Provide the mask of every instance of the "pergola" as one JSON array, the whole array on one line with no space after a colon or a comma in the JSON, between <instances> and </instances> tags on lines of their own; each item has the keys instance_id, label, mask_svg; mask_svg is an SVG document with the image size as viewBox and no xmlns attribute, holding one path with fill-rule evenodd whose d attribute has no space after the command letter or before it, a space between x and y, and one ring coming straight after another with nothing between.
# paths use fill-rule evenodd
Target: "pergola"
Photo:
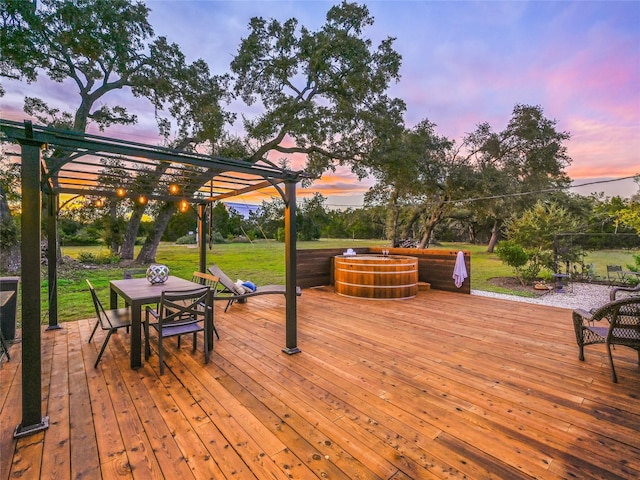
<instances>
[{"instance_id":1,"label":"pergola","mask_svg":"<svg viewBox=\"0 0 640 480\"><path fill-rule=\"evenodd\" d=\"M27 120L23 123L0 119L0 129L5 139L19 143L21 160L22 212L21 234L22 302L22 423L16 427L15 436L25 436L47 428L49 419L41 413L41 309L40 278L43 193L46 197L49 295L49 329L59 328L57 314L57 217L61 194L84 196L91 198L129 198L140 203L156 200L177 202L182 208L188 205L197 205L201 272L206 270L206 207L213 202L273 186L285 202L286 331L284 353L297 354L296 247L296 183L307 177L306 173L287 170L265 161L251 162L178 150L34 125ZM51 154L43 159L42 150L50 148ZM99 159L112 159L109 167Z\"/></svg>"}]
</instances>

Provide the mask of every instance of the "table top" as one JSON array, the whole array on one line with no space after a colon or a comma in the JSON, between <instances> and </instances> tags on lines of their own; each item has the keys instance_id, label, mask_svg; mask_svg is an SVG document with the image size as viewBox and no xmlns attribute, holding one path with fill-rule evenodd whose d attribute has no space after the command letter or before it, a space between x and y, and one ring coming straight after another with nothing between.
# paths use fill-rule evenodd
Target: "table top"
<instances>
[{"instance_id":1,"label":"table top","mask_svg":"<svg viewBox=\"0 0 640 480\"><path fill-rule=\"evenodd\" d=\"M163 291L174 290L186 290L203 286L202 285L174 276L169 276L165 283L152 284L145 278L114 280L110 281L110 288L115 291L126 300L130 302L153 303L159 301Z\"/></svg>"}]
</instances>

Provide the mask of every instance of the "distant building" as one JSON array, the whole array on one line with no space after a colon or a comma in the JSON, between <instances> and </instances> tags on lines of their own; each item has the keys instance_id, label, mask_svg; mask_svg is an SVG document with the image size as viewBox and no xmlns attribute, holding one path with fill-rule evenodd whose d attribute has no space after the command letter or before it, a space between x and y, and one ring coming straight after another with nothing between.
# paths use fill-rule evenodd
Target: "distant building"
<instances>
[{"instance_id":1,"label":"distant building","mask_svg":"<svg viewBox=\"0 0 640 480\"><path fill-rule=\"evenodd\" d=\"M231 202L223 202L226 206L228 210L233 209L244 218L247 219L249 218L251 212L256 212L260 207L259 205Z\"/></svg>"}]
</instances>

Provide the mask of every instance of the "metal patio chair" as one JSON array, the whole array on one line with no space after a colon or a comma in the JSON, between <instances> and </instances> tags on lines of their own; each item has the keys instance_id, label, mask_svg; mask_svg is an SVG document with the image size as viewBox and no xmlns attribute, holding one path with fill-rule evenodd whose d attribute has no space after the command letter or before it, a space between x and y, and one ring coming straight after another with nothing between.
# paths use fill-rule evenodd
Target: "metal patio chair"
<instances>
[{"instance_id":1,"label":"metal patio chair","mask_svg":"<svg viewBox=\"0 0 640 480\"><path fill-rule=\"evenodd\" d=\"M97 320L88 341L90 343L99 325L102 330L107 332L93 368L97 368L98 365L110 339L111 335L119 329L124 328L128 330L131 325L131 312L129 307L106 310L99 299L93 286L90 281L86 279L92 298L96 314Z\"/></svg>"},{"instance_id":2,"label":"metal patio chair","mask_svg":"<svg viewBox=\"0 0 640 480\"><path fill-rule=\"evenodd\" d=\"M209 354L207 336L209 325L209 319L212 314L213 303L211 290L209 286L203 286L194 289L175 291L164 291L157 309L150 306L146 307L145 326L147 330L145 352L145 358L148 359L150 355L150 340L148 332L150 326L157 331L160 374L164 374L164 351L163 340L177 335L179 340L181 335L193 333L193 352L197 347L197 334L202 331L204 335L204 342L205 363L209 362Z\"/></svg>"}]
</instances>

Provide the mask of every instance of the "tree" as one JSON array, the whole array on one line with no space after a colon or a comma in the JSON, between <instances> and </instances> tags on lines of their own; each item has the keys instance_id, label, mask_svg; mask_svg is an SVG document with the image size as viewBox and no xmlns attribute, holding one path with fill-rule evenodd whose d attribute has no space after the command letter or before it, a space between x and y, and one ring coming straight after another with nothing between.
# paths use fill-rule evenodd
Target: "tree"
<instances>
[{"instance_id":1,"label":"tree","mask_svg":"<svg viewBox=\"0 0 640 480\"><path fill-rule=\"evenodd\" d=\"M102 130L110 125L135 123L136 117L121 106L108 106L104 99L110 92L130 88L134 95L147 97L157 109L160 130L168 136L170 121L160 116L160 112L166 111L175 118L178 126L176 144L184 147L217 138L221 135L222 125L232 117L218 106L226 96L225 85L228 77L212 77L202 59L188 65L178 46L167 42L164 37L155 37L148 21L149 10L143 3L126 0L40 0L36 9L33 3L19 0L6 0L0 5L2 61L0 75L11 78L23 78L32 83L42 71L52 80L60 83L70 81L77 86L81 101L74 112L61 112L37 98L25 98L25 111L45 124L84 132L91 120ZM136 207L124 239L128 249L134 242L144 207ZM159 177L169 167L161 166L155 173ZM146 252L148 256L154 256L156 251L149 247ZM169 223L162 218L157 226ZM160 208L159 212L168 212L170 208Z\"/></svg>"},{"instance_id":2,"label":"tree","mask_svg":"<svg viewBox=\"0 0 640 480\"><path fill-rule=\"evenodd\" d=\"M259 208L254 212L250 213L250 219L256 226L264 238L275 239L279 230L284 228L284 214L285 206L283 200L279 198L276 198L268 202L263 200Z\"/></svg>"},{"instance_id":3,"label":"tree","mask_svg":"<svg viewBox=\"0 0 640 480\"><path fill-rule=\"evenodd\" d=\"M640 189L630 200L627 205L616 212L615 217L622 224L636 231L640 236ZM636 177L634 180L640 188L640 177Z\"/></svg>"},{"instance_id":4,"label":"tree","mask_svg":"<svg viewBox=\"0 0 640 480\"><path fill-rule=\"evenodd\" d=\"M264 158L271 151L287 154L307 154L307 172L318 177L327 169L335 168L335 164L348 165L362 178L366 175L366 169L362 163L381 132L400 123L405 107L403 101L389 99L385 94L390 82L399 79L400 56L392 49L393 39L387 38L374 50L370 39L363 38L364 29L374 22L366 6L344 2L328 11L325 24L317 32L298 26L298 20L290 19L282 23L276 20L267 21L262 18L252 18L249 24L250 32L241 42L238 52L231 64L231 70L236 75L234 92L249 105L260 102L265 112L252 119L244 118L244 127L254 147L251 159L255 161Z\"/></svg>"},{"instance_id":5,"label":"tree","mask_svg":"<svg viewBox=\"0 0 640 480\"><path fill-rule=\"evenodd\" d=\"M482 196L491 197L482 203L483 216L492 220L493 226L488 251L491 252L498 240L501 227L510 214L523 211L538 199L542 198L552 191L569 187L570 181L564 170L571 162L564 144L571 136L566 132L559 132L556 128L557 121L547 119L541 107L517 104L514 108L511 119L504 131L495 134L487 123L480 124L477 128L465 141L474 155L478 164L478 175L482 185Z\"/></svg>"},{"instance_id":6,"label":"tree","mask_svg":"<svg viewBox=\"0 0 640 480\"><path fill-rule=\"evenodd\" d=\"M567 210L554 202L548 202L538 201L534 206L526 210L519 216L511 218L506 225L506 234L510 246L515 245L520 246L528 255L528 264L526 269L520 266L520 277L526 281L534 279L543 267L556 271L554 251L554 242L556 234L576 231L577 221ZM568 251L563 253L565 260L569 261L573 252Z\"/></svg>"},{"instance_id":7,"label":"tree","mask_svg":"<svg viewBox=\"0 0 640 480\"><path fill-rule=\"evenodd\" d=\"M0 269L14 271L19 255L19 247L20 231L12 214L9 200L13 191L15 191L15 187L11 186L15 183L15 164L11 164L0 172L0 251L3 253L0 256Z\"/></svg>"},{"instance_id":8,"label":"tree","mask_svg":"<svg viewBox=\"0 0 640 480\"><path fill-rule=\"evenodd\" d=\"M418 244L419 248L426 248L436 226L446 214L454 209L456 201L462 199L473 191L473 184L475 177L469 156L461 155L454 142L435 134L434 123L424 120L415 127L389 139L385 142L379 142L368 164L377 181L377 185L370 189L365 198L368 204L387 203L389 212L387 231L393 246L398 246L401 240L413 238L416 225L420 238Z\"/></svg>"},{"instance_id":9,"label":"tree","mask_svg":"<svg viewBox=\"0 0 640 480\"><path fill-rule=\"evenodd\" d=\"M323 227L329 223L330 219L325 207L326 197L317 192L310 198L304 199L298 211L299 213L297 217L298 223L297 228L298 238L304 241L317 240L320 238Z\"/></svg>"}]
</instances>

